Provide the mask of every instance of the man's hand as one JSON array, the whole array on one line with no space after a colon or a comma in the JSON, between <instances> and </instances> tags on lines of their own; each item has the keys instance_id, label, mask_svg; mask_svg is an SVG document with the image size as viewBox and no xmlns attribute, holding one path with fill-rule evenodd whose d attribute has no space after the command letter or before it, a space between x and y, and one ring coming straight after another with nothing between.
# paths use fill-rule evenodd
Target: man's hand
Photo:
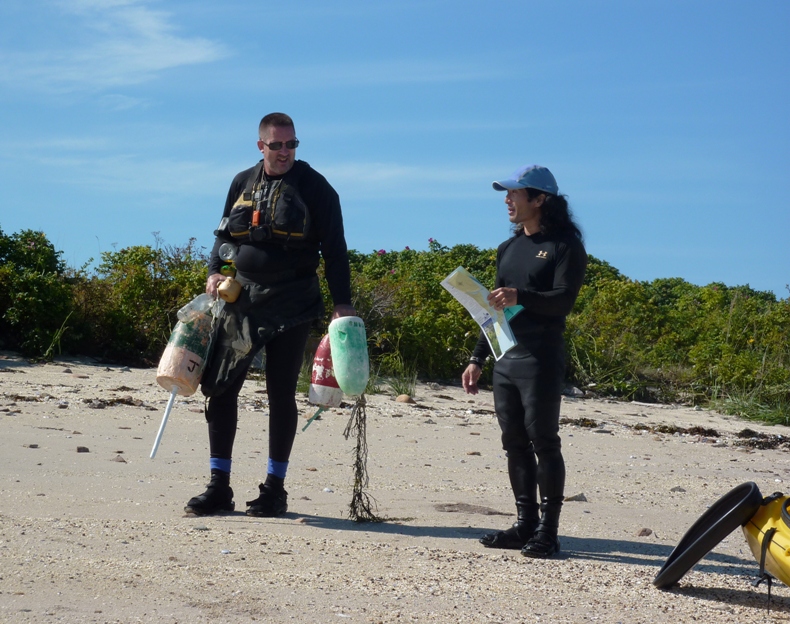
<instances>
[{"instance_id":1,"label":"man's hand","mask_svg":"<svg viewBox=\"0 0 790 624\"><path fill-rule=\"evenodd\" d=\"M210 295L211 297L216 298L218 294L217 292L217 288L221 282L223 282L227 277L219 273L208 275L206 286L206 293Z\"/></svg>"},{"instance_id":2,"label":"man's hand","mask_svg":"<svg viewBox=\"0 0 790 624\"><path fill-rule=\"evenodd\" d=\"M346 316L357 316L356 311L354 307L350 305L344 304L334 306L333 312L331 320Z\"/></svg>"},{"instance_id":3,"label":"man's hand","mask_svg":"<svg viewBox=\"0 0 790 624\"><path fill-rule=\"evenodd\" d=\"M467 394L478 395L478 387L477 383L483 370L477 364L470 363L462 374L462 385Z\"/></svg>"}]
</instances>

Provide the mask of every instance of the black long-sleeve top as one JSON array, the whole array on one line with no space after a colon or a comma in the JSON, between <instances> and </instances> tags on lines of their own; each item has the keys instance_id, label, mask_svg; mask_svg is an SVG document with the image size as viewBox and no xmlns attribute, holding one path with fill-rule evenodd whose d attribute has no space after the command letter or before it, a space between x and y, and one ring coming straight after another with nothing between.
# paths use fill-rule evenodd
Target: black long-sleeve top
<instances>
[{"instance_id":1,"label":"black long-sleeve top","mask_svg":"<svg viewBox=\"0 0 790 624\"><path fill-rule=\"evenodd\" d=\"M564 331L566 317L572 309L584 279L587 261L587 255L582 242L572 234L547 235L542 233L527 235L521 229L517 234L500 245L497 250L497 265L496 288L502 287L517 288L517 302L525 308L509 321L517 342L523 343L528 335L533 341L536 335L555 335ZM482 331L471 357L484 361L492 351Z\"/></svg>"},{"instance_id":2,"label":"black long-sleeve top","mask_svg":"<svg viewBox=\"0 0 790 624\"><path fill-rule=\"evenodd\" d=\"M276 275L291 271L301 274L314 272L319 264L319 253L325 260L325 274L334 305L351 305L350 272L339 197L327 180L304 161L296 160L291 171L299 170L297 187L301 196L308 207L312 228L306 244L287 246L269 242L243 243L239 245L235 264L238 271L245 274L262 275ZM228 217L234 204L243 192L256 167L238 173L230 185L222 217ZM209 275L219 273L223 263L217 252L224 240L216 238L210 257L208 268ZM287 176L288 172L283 176L269 176L270 181Z\"/></svg>"}]
</instances>

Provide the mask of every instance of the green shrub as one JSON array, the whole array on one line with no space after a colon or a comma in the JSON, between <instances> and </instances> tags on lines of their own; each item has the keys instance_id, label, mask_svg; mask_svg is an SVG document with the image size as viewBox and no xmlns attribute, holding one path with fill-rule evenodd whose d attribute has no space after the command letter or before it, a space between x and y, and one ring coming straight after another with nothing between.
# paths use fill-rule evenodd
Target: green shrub
<instances>
[{"instance_id":1,"label":"green shrub","mask_svg":"<svg viewBox=\"0 0 790 624\"><path fill-rule=\"evenodd\" d=\"M79 309L81 318L90 328L88 343L91 354L127 362L153 364L157 362L177 320L175 312L205 289L207 259L205 253L196 248L194 238L184 246L136 246L102 254L102 259L93 276L84 275L77 280L75 297L81 305Z\"/></svg>"},{"instance_id":2,"label":"green shrub","mask_svg":"<svg viewBox=\"0 0 790 624\"><path fill-rule=\"evenodd\" d=\"M495 274L495 250L479 250L474 245L457 245L449 249L431 238L428 251L417 251L406 248L402 251L375 250L369 254L351 253L353 303L366 323L372 359L380 366L383 375L398 374L405 363L425 377L451 379L460 375L477 340L479 328L460 304L445 291L440 282L459 266L464 266L483 283L492 286Z\"/></svg>"},{"instance_id":3,"label":"green shrub","mask_svg":"<svg viewBox=\"0 0 790 624\"><path fill-rule=\"evenodd\" d=\"M62 252L56 251L43 233L27 230L7 236L0 230L0 344L2 348L16 350L27 356L40 357L55 348L63 328L73 310L70 287L64 275L65 266L61 258Z\"/></svg>"},{"instance_id":4,"label":"green shrub","mask_svg":"<svg viewBox=\"0 0 790 624\"><path fill-rule=\"evenodd\" d=\"M585 282L567 322L566 341L569 380L598 394L632 399L702 403L710 401L720 409L749 418L790 423L790 301L745 286L731 287L716 283L701 287L673 278L643 282L630 280L609 264L590 255ZM0 348L17 350L30 357L52 357L58 350L136 364L156 364L175 322L177 310L205 289L207 256L192 240L182 247L163 246L157 236L155 247L135 246L102 254L100 264L93 270L67 268L43 233L27 230L7 236L0 230ZM463 308L439 284L457 266L463 266L490 288L495 280L495 250L466 245L444 246L432 239L427 250L350 252L353 304L366 323L372 371L371 391L378 390L387 378L399 387L412 384L417 374L424 378L458 380L479 335L479 328ZM318 332L325 332L331 313L331 298L322 279L327 314ZM491 364L484 368L483 381L490 379Z\"/></svg>"}]
</instances>

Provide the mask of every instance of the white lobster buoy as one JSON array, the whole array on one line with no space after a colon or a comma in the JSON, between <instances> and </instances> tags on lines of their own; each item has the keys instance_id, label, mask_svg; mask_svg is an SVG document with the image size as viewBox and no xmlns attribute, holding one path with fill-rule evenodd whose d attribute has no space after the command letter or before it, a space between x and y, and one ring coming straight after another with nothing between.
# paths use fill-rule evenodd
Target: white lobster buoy
<instances>
[{"instance_id":1,"label":"white lobster buoy","mask_svg":"<svg viewBox=\"0 0 790 624\"><path fill-rule=\"evenodd\" d=\"M164 352L160 360L157 372L157 383L168 391L177 388L177 393L182 396L190 396L197 390L205 367L210 344L212 328L212 315L209 308L211 299L205 294L196 298L179 312L179 321L174 328Z\"/></svg>"},{"instance_id":2,"label":"white lobster buoy","mask_svg":"<svg viewBox=\"0 0 790 624\"><path fill-rule=\"evenodd\" d=\"M311 383L308 394L308 399L310 403L324 407L339 407L342 401L343 393L338 384L334 374L329 337L328 333L321 340L317 348L312 367Z\"/></svg>"},{"instance_id":3,"label":"white lobster buoy","mask_svg":"<svg viewBox=\"0 0 790 624\"><path fill-rule=\"evenodd\" d=\"M177 314L179 320L172 332L168 343L159 363L156 380L158 384L171 393L150 455L151 460L155 457L177 395L190 396L197 390L205 367L210 348L212 329L212 300L207 294L202 294L183 307Z\"/></svg>"},{"instance_id":4,"label":"white lobster buoy","mask_svg":"<svg viewBox=\"0 0 790 624\"><path fill-rule=\"evenodd\" d=\"M347 316L334 319L329 326L329 332L335 375L338 384L345 394L353 397L360 396L364 393L369 377L369 360L365 327L362 319L355 316Z\"/></svg>"}]
</instances>

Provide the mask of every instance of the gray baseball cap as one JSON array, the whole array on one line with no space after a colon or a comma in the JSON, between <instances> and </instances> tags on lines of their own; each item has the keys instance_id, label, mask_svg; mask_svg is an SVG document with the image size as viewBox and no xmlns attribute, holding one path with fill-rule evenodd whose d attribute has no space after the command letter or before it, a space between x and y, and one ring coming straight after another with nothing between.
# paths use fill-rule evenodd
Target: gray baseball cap
<instances>
[{"instance_id":1,"label":"gray baseball cap","mask_svg":"<svg viewBox=\"0 0 790 624\"><path fill-rule=\"evenodd\" d=\"M502 191L526 188L531 188L546 192L554 195L558 195L558 185L552 173L545 167L537 165L526 165L518 169L507 179L493 182L493 188L498 191Z\"/></svg>"}]
</instances>

